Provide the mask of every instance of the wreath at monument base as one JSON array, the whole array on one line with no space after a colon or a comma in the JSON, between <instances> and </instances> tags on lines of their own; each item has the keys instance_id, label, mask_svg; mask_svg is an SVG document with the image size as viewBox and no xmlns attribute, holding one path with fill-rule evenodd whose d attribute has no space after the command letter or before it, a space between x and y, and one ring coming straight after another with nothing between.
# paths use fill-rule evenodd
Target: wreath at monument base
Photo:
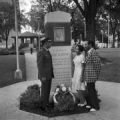
<instances>
[{"instance_id":1,"label":"wreath at monument base","mask_svg":"<svg viewBox=\"0 0 120 120\"><path fill-rule=\"evenodd\" d=\"M60 84L62 85L58 85L56 88L55 92L53 96L54 105L54 109L58 111L66 111L73 110L75 107L75 102L76 102L74 94L72 93L70 88L65 86L64 84Z\"/></svg>"}]
</instances>

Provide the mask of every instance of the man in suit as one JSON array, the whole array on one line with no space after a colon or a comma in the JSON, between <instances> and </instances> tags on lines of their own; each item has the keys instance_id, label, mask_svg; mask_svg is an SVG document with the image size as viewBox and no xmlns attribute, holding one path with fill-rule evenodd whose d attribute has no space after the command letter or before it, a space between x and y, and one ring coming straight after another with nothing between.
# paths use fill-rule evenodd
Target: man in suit
<instances>
[{"instance_id":1,"label":"man in suit","mask_svg":"<svg viewBox=\"0 0 120 120\"><path fill-rule=\"evenodd\" d=\"M95 89L95 84L99 77L101 68L101 63L100 58L97 53L95 49L93 48L95 48L95 44L94 41L88 41L88 50L85 62L84 75L84 80L87 84L88 96L87 102L91 108L90 111L94 111L99 110L99 104L97 96L96 87Z\"/></svg>"},{"instance_id":2,"label":"man in suit","mask_svg":"<svg viewBox=\"0 0 120 120\"><path fill-rule=\"evenodd\" d=\"M45 38L40 42L42 43L42 47L40 51L38 52L37 57L38 74L38 76L39 80L40 78L41 84L41 109L44 110L46 109L49 103L49 99L51 87L52 78L54 77L53 70L52 57L49 51L49 47L50 48L52 44L50 43L52 43L50 39L49 38Z\"/></svg>"}]
</instances>

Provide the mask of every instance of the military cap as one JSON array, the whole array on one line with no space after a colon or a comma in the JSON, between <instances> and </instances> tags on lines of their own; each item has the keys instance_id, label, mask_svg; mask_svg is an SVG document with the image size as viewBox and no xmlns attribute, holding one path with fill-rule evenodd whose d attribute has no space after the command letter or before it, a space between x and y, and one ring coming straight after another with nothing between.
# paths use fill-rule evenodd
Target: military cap
<instances>
[{"instance_id":1,"label":"military cap","mask_svg":"<svg viewBox=\"0 0 120 120\"><path fill-rule=\"evenodd\" d=\"M51 39L47 37L43 37L42 39L41 37L41 41L42 45L46 43L47 42L51 42Z\"/></svg>"}]
</instances>

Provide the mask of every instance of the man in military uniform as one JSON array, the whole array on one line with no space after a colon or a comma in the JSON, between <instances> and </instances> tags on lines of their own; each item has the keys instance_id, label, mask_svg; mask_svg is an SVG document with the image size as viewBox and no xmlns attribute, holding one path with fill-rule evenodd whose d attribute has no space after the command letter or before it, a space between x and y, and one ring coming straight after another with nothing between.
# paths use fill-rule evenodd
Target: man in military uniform
<instances>
[{"instance_id":1,"label":"man in military uniform","mask_svg":"<svg viewBox=\"0 0 120 120\"><path fill-rule=\"evenodd\" d=\"M38 52L37 57L38 74L38 76L39 80L40 78L41 84L41 108L42 110L46 110L47 107L49 103L49 99L51 87L52 78L54 77L53 70L52 57L49 51L50 46L51 48L52 42L49 38L45 38L40 42L42 43L42 47L40 51Z\"/></svg>"}]
</instances>

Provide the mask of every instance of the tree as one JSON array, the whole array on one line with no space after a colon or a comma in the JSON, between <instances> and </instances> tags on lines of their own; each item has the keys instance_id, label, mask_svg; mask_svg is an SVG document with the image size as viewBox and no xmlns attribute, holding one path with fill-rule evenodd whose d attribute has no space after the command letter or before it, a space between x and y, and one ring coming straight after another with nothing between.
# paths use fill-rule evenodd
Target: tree
<instances>
[{"instance_id":1,"label":"tree","mask_svg":"<svg viewBox=\"0 0 120 120\"><path fill-rule=\"evenodd\" d=\"M110 17L110 21L111 31L113 35L113 38L112 47L115 47L115 42L116 32L118 32L119 34L118 28L120 24L120 14L119 16L120 8L120 1L118 0L108 0L107 6L106 4L104 7L105 9L108 13Z\"/></svg>"},{"instance_id":2,"label":"tree","mask_svg":"<svg viewBox=\"0 0 120 120\"><path fill-rule=\"evenodd\" d=\"M108 43L108 35L107 37L108 33L108 24L107 20L102 17L103 18L99 17L96 19L96 30L95 34L98 41L106 43ZM102 37L103 37L103 38L102 39Z\"/></svg>"},{"instance_id":3,"label":"tree","mask_svg":"<svg viewBox=\"0 0 120 120\"><path fill-rule=\"evenodd\" d=\"M85 19L86 25L86 31L87 29L86 34L87 32L86 36L87 34L86 39L89 40L93 40L94 41L95 40L95 36L96 24L95 25L96 21L95 20L98 9L104 4L105 0L81 0L79 3L79 0L73 0L76 4L76 5L79 9Z\"/></svg>"},{"instance_id":4,"label":"tree","mask_svg":"<svg viewBox=\"0 0 120 120\"><path fill-rule=\"evenodd\" d=\"M107 43L108 45L108 17L109 17L105 9L104 10L104 6L102 6L98 11L96 17L96 35L97 39L101 42ZM103 36L103 41L102 39Z\"/></svg>"},{"instance_id":5,"label":"tree","mask_svg":"<svg viewBox=\"0 0 120 120\"><path fill-rule=\"evenodd\" d=\"M7 3L1 2L0 7L0 33L2 37L2 40L3 38L6 42L6 49L8 46L8 38L10 30L14 28L14 7L8 3L6 2Z\"/></svg>"},{"instance_id":6,"label":"tree","mask_svg":"<svg viewBox=\"0 0 120 120\"><path fill-rule=\"evenodd\" d=\"M84 23L83 18L81 14L78 9L79 8L74 8L71 13L72 18L71 22L72 32L72 37L74 40L79 39L81 38L79 37L82 37L83 40L84 30ZM81 34L82 36L80 36Z\"/></svg>"},{"instance_id":7,"label":"tree","mask_svg":"<svg viewBox=\"0 0 120 120\"><path fill-rule=\"evenodd\" d=\"M33 28L34 31L37 31L38 29L42 31L43 33L44 31L44 17L46 13L52 12L58 10L69 12L71 11L71 10L68 5L67 2L68 4L67 0L66 2L62 0L57 0L59 1L53 0L55 1L49 0L37 0L37 2L33 2L31 9L31 10L28 14L30 17L29 25Z\"/></svg>"},{"instance_id":8,"label":"tree","mask_svg":"<svg viewBox=\"0 0 120 120\"><path fill-rule=\"evenodd\" d=\"M20 20L19 18L20 25L24 26L25 27L28 23L29 25L29 21L28 16L27 18L25 13L24 15L24 10L22 10L20 16Z\"/></svg>"},{"instance_id":9,"label":"tree","mask_svg":"<svg viewBox=\"0 0 120 120\"><path fill-rule=\"evenodd\" d=\"M2 37L2 39L6 41L6 48L8 48L8 37L11 30L15 28L15 16L14 5L10 4L7 2L1 2L0 5L0 34ZM22 22L21 22L23 18L23 14L21 14L19 9L17 9L18 24L18 29L20 32L20 29Z\"/></svg>"},{"instance_id":10,"label":"tree","mask_svg":"<svg viewBox=\"0 0 120 120\"><path fill-rule=\"evenodd\" d=\"M55 1L51 0L37 0L37 4L35 4L39 6L39 8L43 9L45 13L51 12L54 11L59 10L63 11L68 12L71 14L72 18L72 24L73 30L74 32L72 33L76 33L78 34L80 33L79 29L84 27L83 26L83 16L85 19L87 32L87 39L91 40L95 40L96 21L97 20L95 20L98 9L103 5L105 0L81 0L81 2L79 2L79 0L53 0ZM77 16L77 21L74 14L76 14L76 10L80 9L80 14L79 12L78 16L82 14L82 19L79 19ZM73 2L77 5L71 5ZM78 9L76 9L76 6L77 6ZM32 10L33 14L35 11L33 12ZM34 20L32 19L31 19L32 21ZM33 21L32 24L34 23ZM75 37L75 34L74 35Z\"/></svg>"},{"instance_id":11,"label":"tree","mask_svg":"<svg viewBox=\"0 0 120 120\"><path fill-rule=\"evenodd\" d=\"M43 8L38 5L32 5L30 12L28 12L29 17L30 17L28 25L29 24L35 32L38 30L42 30L40 31L44 32L44 18L45 12Z\"/></svg>"}]
</instances>

